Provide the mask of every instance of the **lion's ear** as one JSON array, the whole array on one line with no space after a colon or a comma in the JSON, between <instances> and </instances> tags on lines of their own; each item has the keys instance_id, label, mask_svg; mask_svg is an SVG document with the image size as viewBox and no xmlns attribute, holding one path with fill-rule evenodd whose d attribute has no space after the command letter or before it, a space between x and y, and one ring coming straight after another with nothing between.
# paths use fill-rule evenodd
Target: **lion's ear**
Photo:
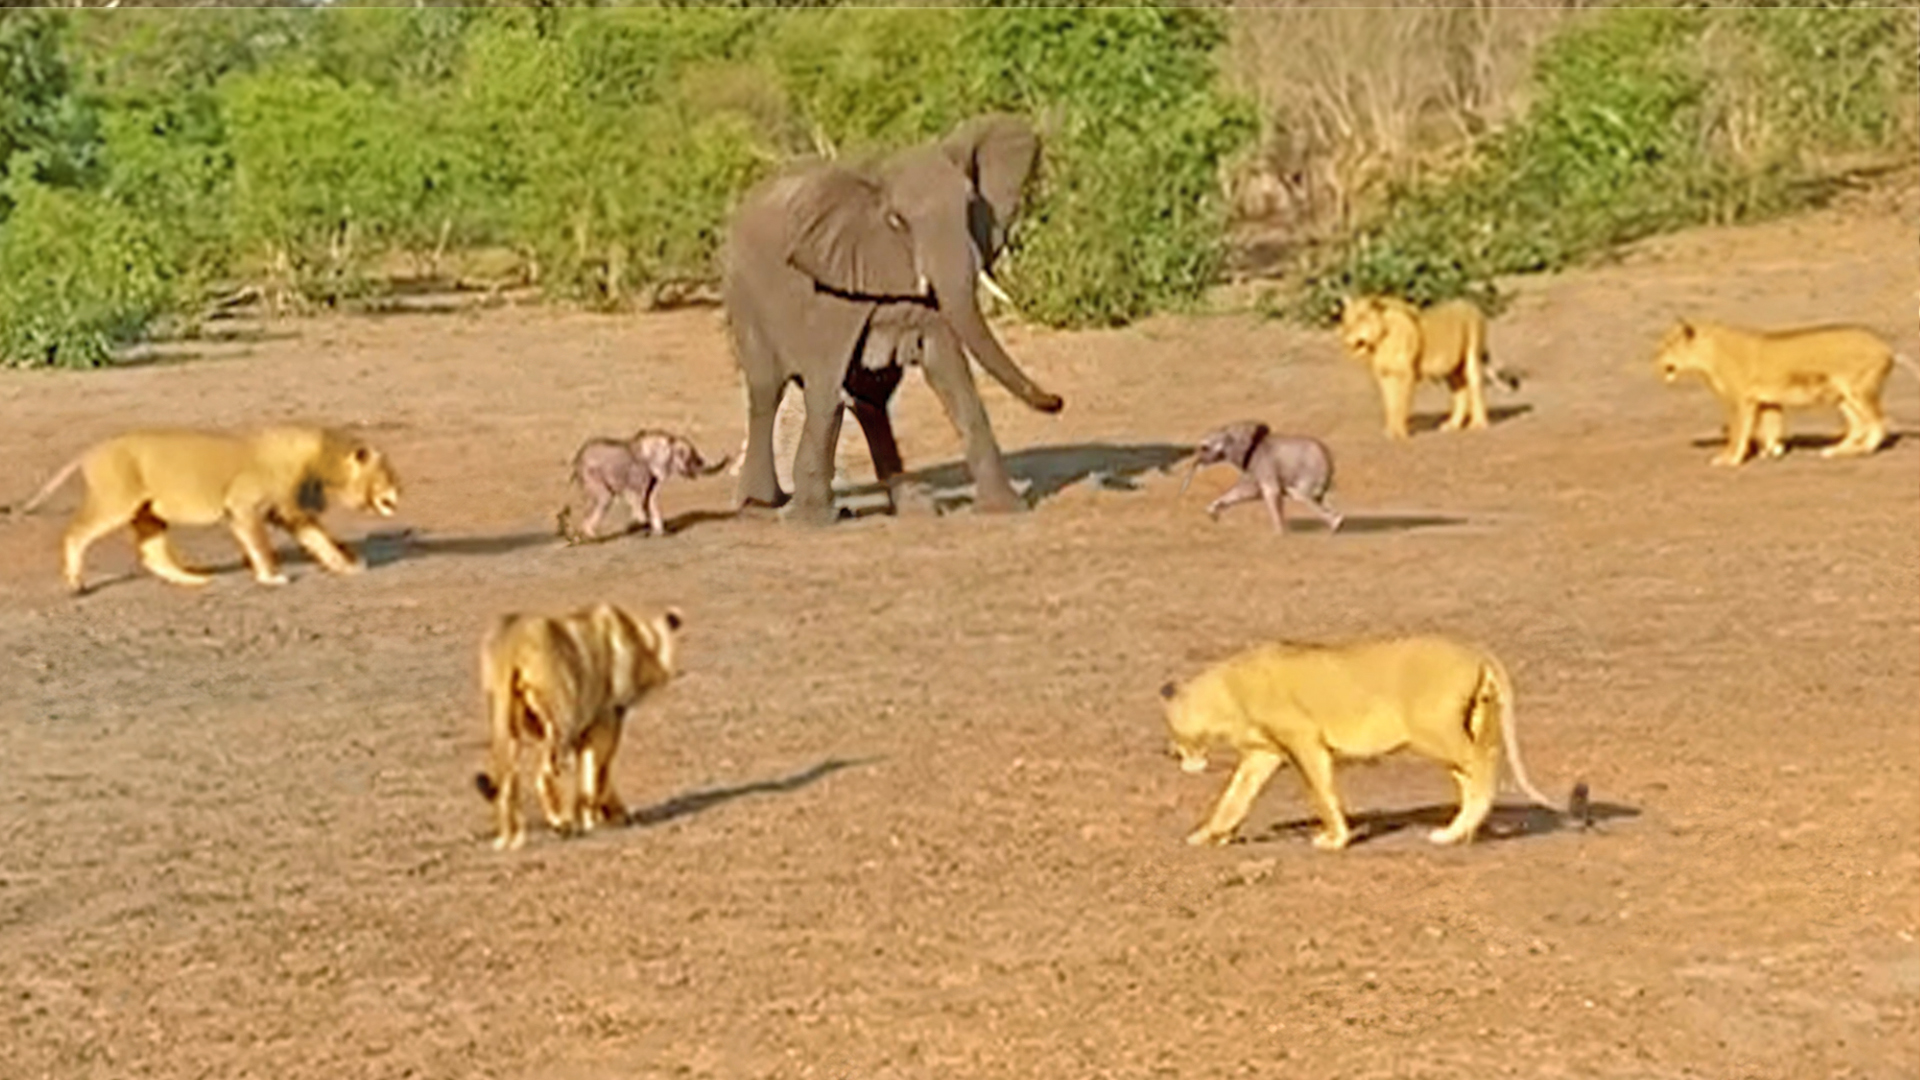
<instances>
[{"instance_id":1,"label":"lion's ear","mask_svg":"<svg viewBox=\"0 0 1920 1080\"><path fill-rule=\"evenodd\" d=\"M1678 328L1682 337L1687 340L1692 340L1696 335L1696 330L1693 324L1687 320L1683 320L1678 324Z\"/></svg>"},{"instance_id":2,"label":"lion's ear","mask_svg":"<svg viewBox=\"0 0 1920 1080\"><path fill-rule=\"evenodd\" d=\"M1171 700L1175 694L1177 689L1175 683L1171 681L1167 681L1159 688L1159 694L1163 700Z\"/></svg>"},{"instance_id":3,"label":"lion's ear","mask_svg":"<svg viewBox=\"0 0 1920 1080\"><path fill-rule=\"evenodd\" d=\"M353 452L352 457L353 463L364 466L369 463L371 456L371 450L366 446L362 445L356 447Z\"/></svg>"},{"instance_id":4,"label":"lion's ear","mask_svg":"<svg viewBox=\"0 0 1920 1080\"><path fill-rule=\"evenodd\" d=\"M668 607L664 613L664 620L668 629L678 631L684 624L684 618L682 612L676 607Z\"/></svg>"}]
</instances>

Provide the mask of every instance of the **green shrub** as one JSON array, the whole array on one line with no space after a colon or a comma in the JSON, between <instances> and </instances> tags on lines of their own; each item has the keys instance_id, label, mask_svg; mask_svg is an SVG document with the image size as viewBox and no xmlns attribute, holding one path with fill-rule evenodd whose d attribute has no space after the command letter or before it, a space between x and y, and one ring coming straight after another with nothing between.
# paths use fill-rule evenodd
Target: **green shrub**
<instances>
[{"instance_id":1,"label":"green shrub","mask_svg":"<svg viewBox=\"0 0 1920 1080\"><path fill-rule=\"evenodd\" d=\"M1495 275L1558 269L1614 245L1685 225L1771 213L1809 198L1807 158L1818 152L1897 142L1903 105L1912 98L1914 27L1910 14L1866 10L1709 12L1668 9L1617 9L1575 25L1544 49L1536 62L1536 101L1519 124L1492 139L1466 169L1395 191L1384 213L1355 232L1310 278L1294 313L1315 322L1332 318L1342 294L1386 292L1425 302L1466 294L1492 303Z\"/></svg>"},{"instance_id":2,"label":"green shrub","mask_svg":"<svg viewBox=\"0 0 1920 1080\"><path fill-rule=\"evenodd\" d=\"M176 293L163 242L151 221L99 194L51 186L22 174L8 178L4 191L14 208L0 231L0 360L14 366L94 367L108 363L115 349L139 338L150 320L173 307Z\"/></svg>"},{"instance_id":3,"label":"green shrub","mask_svg":"<svg viewBox=\"0 0 1920 1080\"><path fill-rule=\"evenodd\" d=\"M1160 309L1189 305L1215 280L1225 253L1226 206L1219 178L1221 162L1248 145L1256 127L1252 108L1219 88L1214 53L1225 38L1221 13L1193 8L1027 9L968 10L959 53L966 58L962 114L999 108L1041 118L1050 130L1043 153L1043 179L1027 223L1016 234L1007 278L1024 314L1056 326L1119 324Z\"/></svg>"}]
</instances>

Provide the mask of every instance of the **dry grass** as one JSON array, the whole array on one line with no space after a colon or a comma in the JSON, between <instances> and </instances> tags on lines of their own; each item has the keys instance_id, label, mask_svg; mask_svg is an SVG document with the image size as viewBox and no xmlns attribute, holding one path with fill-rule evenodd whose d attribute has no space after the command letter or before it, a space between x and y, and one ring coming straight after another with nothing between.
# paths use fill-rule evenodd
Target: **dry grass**
<instances>
[{"instance_id":1,"label":"dry grass","mask_svg":"<svg viewBox=\"0 0 1920 1080\"><path fill-rule=\"evenodd\" d=\"M1239 217L1280 226L1305 239L1345 229L1388 182L1455 154L1524 108L1523 91L1534 50L1578 8L1578 3L1515 7L1474 0L1465 6L1344 8L1248 6L1235 11L1228 63L1229 77L1258 103L1263 125L1259 153L1229 179Z\"/></svg>"}]
</instances>

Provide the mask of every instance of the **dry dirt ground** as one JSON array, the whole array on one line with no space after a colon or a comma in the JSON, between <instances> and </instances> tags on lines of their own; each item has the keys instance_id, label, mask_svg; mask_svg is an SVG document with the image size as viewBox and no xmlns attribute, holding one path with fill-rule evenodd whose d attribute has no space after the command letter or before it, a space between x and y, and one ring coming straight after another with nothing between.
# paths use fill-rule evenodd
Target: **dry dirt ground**
<instances>
[{"instance_id":1,"label":"dry dirt ground","mask_svg":"<svg viewBox=\"0 0 1920 1080\"><path fill-rule=\"evenodd\" d=\"M1165 319L1110 333L1005 332L1015 355L1070 406L1048 418L986 390L1001 438L1039 502L1028 516L866 516L823 532L728 516L728 477L668 489L677 534L563 549L551 537L568 455L581 437L649 424L681 427L715 453L738 445L742 404L715 310L611 318L538 310L291 322L186 362L94 373L0 375L0 497L15 502L85 444L135 423L229 424L292 417L360 425L393 455L408 485L398 523L336 517L375 565L349 580L296 560L286 589L254 586L223 532L194 531L184 546L227 572L198 592L140 577L122 538L96 547L94 594L69 599L57 585L57 538L77 492L0 526L0 1066L5 1077L1275 1077L1897 1078L1920 1065L1920 384L1896 371L1886 397L1901 441L1871 460L1824 461L1808 448L1838 430L1837 416L1796 413L1797 452L1733 472L1708 467L1720 415L1701 385L1663 386L1648 364L1654 340L1683 311L1771 324L1858 319L1920 356L1914 315L1920 200L1911 181L1808 217L1665 239L1607 267L1519 283L1519 302L1493 325L1496 353L1531 376L1492 431L1385 442L1370 384L1327 334L1237 315ZM1342 773L1371 835L1344 854L1313 851L1297 779L1282 772L1234 847L1183 846L1225 776L1184 777L1164 755L1155 688L1251 642L1426 630L1484 641L1513 667L1529 771L1555 792L1587 779L1601 820L1586 832L1508 807L1482 844L1436 851L1419 835L1451 798L1439 769L1405 758ZM471 779L483 756L475 645L489 616L604 598L686 608L685 677L631 722L616 777L638 812L633 826L498 855ZM1183 499L1163 465L1209 426L1247 414L1330 441L1348 529L1274 537L1257 505L1210 523L1201 508L1232 476L1207 471ZM917 374L896 405L909 464L953 463L957 443Z\"/></svg>"}]
</instances>

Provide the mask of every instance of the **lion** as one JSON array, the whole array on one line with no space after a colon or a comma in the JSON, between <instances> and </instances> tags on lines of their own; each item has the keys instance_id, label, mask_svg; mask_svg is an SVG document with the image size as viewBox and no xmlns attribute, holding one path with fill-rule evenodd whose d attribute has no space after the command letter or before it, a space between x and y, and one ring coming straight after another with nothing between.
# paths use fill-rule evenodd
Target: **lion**
<instances>
[{"instance_id":1,"label":"lion","mask_svg":"<svg viewBox=\"0 0 1920 1080\"><path fill-rule=\"evenodd\" d=\"M1745 462L1756 443L1761 457L1779 457L1785 453L1783 408L1836 403L1848 427L1844 438L1820 451L1824 457L1869 455L1883 447L1889 433L1880 400L1885 379L1896 360L1920 376L1912 361L1895 355L1889 344L1868 330L1854 326L1836 325L1760 333L1706 320L1681 320L1662 337L1654 363L1668 384L1689 372L1700 375L1720 400L1726 416L1727 445L1711 459L1714 465L1733 467Z\"/></svg>"},{"instance_id":2,"label":"lion","mask_svg":"<svg viewBox=\"0 0 1920 1080\"><path fill-rule=\"evenodd\" d=\"M600 824L625 820L626 810L611 784L610 763L618 747L625 716L649 694L675 677L676 632L685 624L680 609L671 607L643 622L610 603L603 603L559 617L510 614L497 619L481 643L481 678L489 709L491 770L475 775L476 787L496 807L495 849L519 848L526 837L517 795L520 762L524 749L539 749L538 796L549 826L562 833L589 831ZM561 791L562 774L572 766L573 786Z\"/></svg>"},{"instance_id":3,"label":"lion","mask_svg":"<svg viewBox=\"0 0 1920 1080\"><path fill-rule=\"evenodd\" d=\"M1185 773L1205 771L1209 747L1226 744L1241 754L1237 768L1207 821L1186 838L1189 845L1227 844L1246 817L1255 798L1281 764L1290 760L1299 770L1323 827L1312 840L1319 850L1346 848L1352 836L1333 783L1335 759L1377 757L1404 748L1446 765L1460 788L1460 809L1449 825L1428 834L1434 844L1470 842L1490 811L1496 792L1502 749L1519 788L1538 805L1561 811L1528 780L1517 749L1511 683L1502 664L1485 651L1433 635L1335 645L1282 642L1255 647L1224 661L1180 687L1169 681L1161 689L1172 749Z\"/></svg>"},{"instance_id":4,"label":"lion","mask_svg":"<svg viewBox=\"0 0 1920 1080\"><path fill-rule=\"evenodd\" d=\"M1340 309L1340 337L1350 354L1368 364L1378 386L1384 409L1387 434L1396 441L1409 439L1408 421L1415 385L1422 380L1445 382L1453 400L1442 429L1480 429L1489 426L1482 383L1490 375L1512 392L1520 389L1519 375L1494 365L1486 346L1486 319L1478 307L1467 301L1449 301L1424 310L1393 297L1364 297L1345 300Z\"/></svg>"},{"instance_id":5,"label":"lion","mask_svg":"<svg viewBox=\"0 0 1920 1080\"><path fill-rule=\"evenodd\" d=\"M166 534L169 524L210 525L224 520L238 541L259 584L286 584L265 528L269 521L286 530L327 570L342 574L363 571L365 563L342 548L320 525L318 517L332 499L386 517L396 511L400 485L384 454L360 440L330 429L282 425L243 435L188 429L134 430L98 443L62 467L22 510L31 513L78 471L85 477L87 494L64 534L63 577L74 594L84 593L83 562L87 547L119 527L131 527L142 564L158 578L185 587L205 584L211 576L181 566Z\"/></svg>"}]
</instances>

